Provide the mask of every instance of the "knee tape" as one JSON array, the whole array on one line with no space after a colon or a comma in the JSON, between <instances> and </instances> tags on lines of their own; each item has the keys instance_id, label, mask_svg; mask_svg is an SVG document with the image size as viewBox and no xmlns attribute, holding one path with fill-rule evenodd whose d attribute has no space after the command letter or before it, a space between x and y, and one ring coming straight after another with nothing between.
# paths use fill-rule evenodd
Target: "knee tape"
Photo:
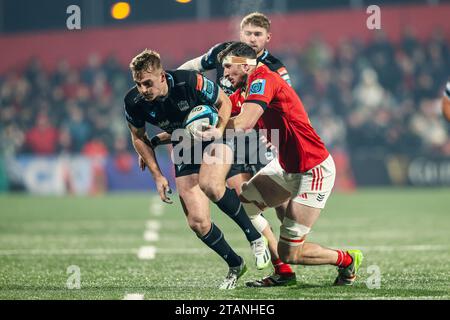
<instances>
[{"instance_id":1,"label":"knee tape","mask_svg":"<svg viewBox=\"0 0 450 320\"><path fill-rule=\"evenodd\" d=\"M287 244L291 246L297 246L302 245L305 240L306 236L312 230L308 227L300 224L295 221L285 217L283 220L282 226L280 228L280 241Z\"/></svg>"},{"instance_id":2,"label":"knee tape","mask_svg":"<svg viewBox=\"0 0 450 320\"><path fill-rule=\"evenodd\" d=\"M260 214L257 215L251 216L250 215L250 219L253 225L259 233L262 233L263 231L267 226L268 225L268 221Z\"/></svg>"}]
</instances>

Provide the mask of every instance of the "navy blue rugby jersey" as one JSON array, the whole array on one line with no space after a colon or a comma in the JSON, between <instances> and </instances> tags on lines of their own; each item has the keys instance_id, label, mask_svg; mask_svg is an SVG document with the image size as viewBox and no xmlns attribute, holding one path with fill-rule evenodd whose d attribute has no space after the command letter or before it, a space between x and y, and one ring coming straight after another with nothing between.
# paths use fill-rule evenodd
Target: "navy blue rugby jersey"
<instances>
[{"instance_id":1,"label":"navy blue rugby jersey","mask_svg":"<svg viewBox=\"0 0 450 320\"><path fill-rule=\"evenodd\" d=\"M130 89L124 99L125 116L128 122L136 128L142 128L147 123L154 125L166 132L171 133L175 130L181 128L186 117L193 108L199 105L205 104L213 106L217 102L219 94L219 89L218 85L204 76L194 71L179 70L165 72L169 90L167 96L150 102L146 100L139 92L136 86Z\"/></svg>"}]
</instances>

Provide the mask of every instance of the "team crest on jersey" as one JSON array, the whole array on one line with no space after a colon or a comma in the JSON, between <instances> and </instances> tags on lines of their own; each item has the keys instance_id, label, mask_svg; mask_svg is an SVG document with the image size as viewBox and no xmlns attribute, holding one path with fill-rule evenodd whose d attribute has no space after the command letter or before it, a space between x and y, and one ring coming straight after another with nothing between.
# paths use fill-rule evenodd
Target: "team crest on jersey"
<instances>
[{"instance_id":1,"label":"team crest on jersey","mask_svg":"<svg viewBox=\"0 0 450 320\"><path fill-rule=\"evenodd\" d=\"M265 79L255 79L251 84L250 88L249 95L254 94L258 94L263 95L265 91L265 87L266 81Z\"/></svg>"},{"instance_id":2,"label":"team crest on jersey","mask_svg":"<svg viewBox=\"0 0 450 320\"><path fill-rule=\"evenodd\" d=\"M189 103L185 100L179 101L177 105L180 110L181 111L185 111L189 109L190 108Z\"/></svg>"}]
</instances>

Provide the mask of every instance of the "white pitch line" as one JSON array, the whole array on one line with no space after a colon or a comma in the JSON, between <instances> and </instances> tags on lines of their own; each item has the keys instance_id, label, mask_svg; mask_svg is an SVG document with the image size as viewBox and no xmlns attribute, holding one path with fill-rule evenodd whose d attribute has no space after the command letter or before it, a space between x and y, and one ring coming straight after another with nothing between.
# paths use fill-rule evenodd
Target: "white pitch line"
<instances>
[{"instance_id":1,"label":"white pitch line","mask_svg":"<svg viewBox=\"0 0 450 320\"><path fill-rule=\"evenodd\" d=\"M138 258L142 260L150 260L155 258L156 252L156 247L152 246L144 246L140 248L137 254Z\"/></svg>"},{"instance_id":2,"label":"white pitch line","mask_svg":"<svg viewBox=\"0 0 450 320\"><path fill-rule=\"evenodd\" d=\"M159 240L159 236L158 233L152 230L146 230L144 233L144 240L148 242L155 242Z\"/></svg>"},{"instance_id":3,"label":"white pitch line","mask_svg":"<svg viewBox=\"0 0 450 320\"><path fill-rule=\"evenodd\" d=\"M4 250L0 250L0 256L26 255L50 256L69 255L94 255L92 256L101 255L115 255L136 254L136 250L124 249L108 249L99 248L95 249L18 249Z\"/></svg>"},{"instance_id":4,"label":"white pitch line","mask_svg":"<svg viewBox=\"0 0 450 320\"><path fill-rule=\"evenodd\" d=\"M159 221L153 220L148 220L146 223L146 229L151 230L157 231L158 230L161 228Z\"/></svg>"},{"instance_id":5,"label":"white pitch line","mask_svg":"<svg viewBox=\"0 0 450 320\"><path fill-rule=\"evenodd\" d=\"M143 253L148 252L151 257L151 252L161 254L199 254L212 253L212 251L206 247L202 248L157 248L153 246L145 246L138 249L107 249L103 248L81 249L4 249L0 249L0 256L15 256L13 255L34 256L83 255L118 255L139 254L143 249ZM401 251L406 251L410 252L419 251L439 251L450 250L450 245L409 245L405 246L368 246L354 247L366 251L394 252ZM236 247L235 251L244 251L249 250L249 247ZM346 247L346 249L354 248L352 247ZM332 246L336 248L340 246Z\"/></svg>"},{"instance_id":6,"label":"white pitch line","mask_svg":"<svg viewBox=\"0 0 450 320\"><path fill-rule=\"evenodd\" d=\"M126 294L124 298L122 299L125 300L143 300L144 298L144 294L134 293L130 294Z\"/></svg>"},{"instance_id":7,"label":"white pitch line","mask_svg":"<svg viewBox=\"0 0 450 320\"><path fill-rule=\"evenodd\" d=\"M351 247L347 248L350 249L359 249L369 251L379 251L383 252L402 251L434 251L449 250L450 246L448 245L403 245L395 246L380 245L376 246L371 246Z\"/></svg>"},{"instance_id":8,"label":"white pitch line","mask_svg":"<svg viewBox=\"0 0 450 320\"><path fill-rule=\"evenodd\" d=\"M161 216L164 212L164 208L161 202L156 202L156 200L152 200L150 203L149 208L150 215L151 214L155 216Z\"/></svg>"}]
</instances>

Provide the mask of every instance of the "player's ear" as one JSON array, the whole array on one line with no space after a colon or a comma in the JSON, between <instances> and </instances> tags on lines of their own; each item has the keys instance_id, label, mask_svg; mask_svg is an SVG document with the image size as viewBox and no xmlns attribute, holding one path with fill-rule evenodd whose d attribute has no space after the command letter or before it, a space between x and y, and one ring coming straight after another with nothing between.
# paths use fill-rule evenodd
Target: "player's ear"
<instances>
[{"instance_id":1,"label":"player's ear","mask_svg":"<svg viewBox=\"0 0 450 320\"><path fill-rule=\"evenodd\" d=\"M269 31L267 34L266 41L266 43L269 43L271 39L272 35Z\"/></svg>"},{"instance_id":2,"label":"player's ear","mask_svg":"<svg viewBox=\"0 0 450 320\"><path fill-rule=\"evenodd\" d=\"M166 80L166 76L164 71L162 69L161 74L161 83L162 83Z\"/></svg>"}]
</instances>

